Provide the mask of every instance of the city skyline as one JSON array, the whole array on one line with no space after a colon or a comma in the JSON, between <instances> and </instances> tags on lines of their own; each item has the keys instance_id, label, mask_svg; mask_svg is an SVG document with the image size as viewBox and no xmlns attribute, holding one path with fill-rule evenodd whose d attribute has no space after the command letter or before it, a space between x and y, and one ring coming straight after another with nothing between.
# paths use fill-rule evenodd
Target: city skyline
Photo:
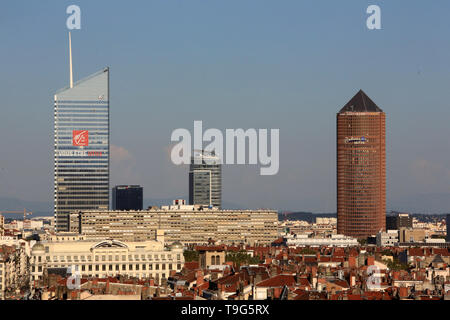
<instances>
[{"instance_id":1,"label":"city skyline","mask_svg":"<svg viewBox=\"0 0 450 320\"><path fill-rule=\"evenodd\" d=\"M390 305L405 301L450 301L450 106L450 54L448 1L322 0L170 1L158 0L135 2L72 0L55 1L5 0L0 11L1 62L0 85L0 301L34 305L34 316L40 312L38 301L138 301L171 318L287 317L288 309L283 301L289 301L295 315L299 313L295 301L361 301L391 301Z\"/></svg>"},{"instance_id":2,"label":"city skyline","mask_svg":"<svg viewBox=\"0 0 450 320\"><path fill-rule=\"evenodd\" d=\"M280 173L273 177L260 177L251 166L223 166L223 201L249 208L266 207L283 210L300 210L318 212L335 212L335 142L334 110L348 95L361 88L389 111L387 157L387 209L436 212L448 212L449 176L447 142L445 138L448 134L445 85L449 74L449 62L445 59L450 53L448 45L439 41L440 28L430 38L428 33L443 10L430 6L423 17L430 25L410 26L403 17L392 18L404 9L400 4L385 4L383 30L377 35L363 28L365 4L331 4L322 11L307 4L286 3L286 8L276 8L276 13L287 17L286 24L278 17L272 26L264 26L264 18L269 16L270 6L260 9L259 16L253 17L256 26L244 28L240 39L237 31L251 15L250 4L242 4L238 13L215 3L202 8L196 16L211 24L211 31L203 30L200 23L191 25L183 33L174 27L153 32L158 25L169 26L158 18L149 28L132 22L125 11L124 21L130 24L109 25L121 39L122 45L133 50L120 50L120 45L114 44L101 16L97 22L92 17L98 5L80 1L80 5L86 14L82 29L73 33L75 79L108 65L113 69L111 86L116 87L111 115L112 184L141 184L146 191L144 198L187 198L188 188L186 177L188 166L175 167L169 160L170 131L178 127L188 127L200 111L208 127L227 128L280 127ZM67 83L67 31L57 18L50 18L40 27L50 32L32 33L36 40L17 42L27 36L27 18L35 11L49 17L65 8L66 3L56 6L29 4L18 16L19 5L9 3L6 7L7 15L22 17L16 21L9 20L2 32L8 49L0 53L0 59L22 63L8 63L0 76L4 98L4 120L0 134L9 138L0 141L2 152L0 197L49 202L52 194L51 145L48 138L52 130L49 102L55 89ZM181 14L173 4L154 3L143 8L156 9L149 13L153 17L158 11L175 13L169 20L174 22ZM236 27L223 18L213 24L207 14L223 10L236 20ZM362 42L354 52L337 50L333 46L340 41L345 45L355 40ZM343 21L336 29L329 29L333 9ZM418 18L421 6L415 3L409 10L409 19ZM318 32L307 35L299 31L308 24L315 26ZM325 48L333 58L327 63L322 55L312 57ZM19 98L18 86L28 89L28 95ZM108 13L117 13L121 7L112 3ZM313 24L314 17L323 16L324 25ZM302 12L299 23L288 11ZM183 8L194 12L200 4L194 3ZM181 44L186 48L183 56L176 52ZM7 33L17 28L16 41ZM210 38L212 32L221 32L222 37ZM426 199L422 208L419 202L419 194ZM322 34L325 41L318 41L314 35ZM182 117L170 118L171 112L179 113ZM401 116L405 109L410 113L407 119ZM26 157L29 149L33 149L33 157ZM329 68L328 77L319 75ZM198 33L189 39L189 31ZM140 41L146 36L154 41ZM410 39L417 39L404 49ZM175 26L186 26L185 20ZM24 49L32 47L33 55ZM449 24L444 19L439 26ZM37 40L49 46L37 45ZM242 39L253 40L243 44ZM127 40L125 34L134 35Z\"/></svg>"}]
</instances>

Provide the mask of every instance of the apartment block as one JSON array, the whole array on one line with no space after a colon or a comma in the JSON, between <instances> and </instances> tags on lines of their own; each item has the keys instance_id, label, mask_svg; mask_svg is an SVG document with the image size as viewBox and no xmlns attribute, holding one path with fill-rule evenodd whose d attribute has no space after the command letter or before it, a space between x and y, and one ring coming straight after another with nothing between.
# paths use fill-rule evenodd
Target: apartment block
<instances>
[{"instance_id":1,"label":"apartment block","mask_svg":"<svg viewBox=\"0 0 450 320\"><path fill-rule=\"evenodd\" d=\"M172 205L140 211L109 211L91 210L70 214L70 231L79 233L87 239L113 239L123 241L145 241L154 237L157 229L164 229L166 242L180 242L184 244L203 244L212 239L227 244L237 243L260 244L268 244L277 239L278 235L278 221L277 212L273 210L220 210L216 208L204 208L200 206L182 205Z\"/></svg>"}]
</instances>

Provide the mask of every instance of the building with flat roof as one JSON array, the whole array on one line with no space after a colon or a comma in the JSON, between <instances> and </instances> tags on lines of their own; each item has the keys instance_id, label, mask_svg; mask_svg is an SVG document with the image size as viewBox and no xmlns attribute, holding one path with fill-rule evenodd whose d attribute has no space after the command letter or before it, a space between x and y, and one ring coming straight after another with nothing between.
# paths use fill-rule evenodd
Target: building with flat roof
<instances>
[{"instance_id":1,"label":"building with flat roof","mask_svg":"<svg viewBox=\"0 0 450 320\"><path fill-rule=\"evenodd\" d=\"M376 243L378 247L394 246L398 244L399 242L399 231L397 230L388 230L385 232L381 232L377 233L376 238Z\"/></svg>"},{"instance_id":2,"label":"building with flat roof","mask_svg":"<svg viewBox=\"0 0 450 320\"><path fill-rule=\"evenodd\" d=\"M4 219L3 215L0 214L0 237L4 236Z\"/></svg>"},{"instance_id":3,"label":"building with flat roof","mask_svg":"<svg viewBox=\"0 0 450 320\"><path fill-rule=\"evenodd\" d=\"M385 230L386 218L386 168L385 159L386 155L385 146L385 113L361 90L337 113L337 233L364 239Z\"/></svg>"},{"instance_id":4,"label":"building with flat roof","mask_svg":"<svg viewBox=\"0 0 450 320\"><path fill-rule=\"evenodd\" d=\"M446 242L450 242L450 214L447 214L446 219Z\"/></svg>"},{"instance_id":5,"label":"building with flat roof","mask_svg":"<svg viewBox=\"0 0 450 320\"><path fill-rule=\"evenodd\" d=\"M138 185L121 185L115 186L112 190L112 210L143 210L143 188Z\"/></svg>"},{"instance_id":6,"label":"building with flat roof","mask_svg":"<svg viewBox=\"0 0 450 320\"><path fill-rule=\"evenodd\" d=\"M399 242L404 243L420 243L425 242L426 236L426 232L424 229L404 228L400 228L399 233Z\"/></svg>"},{"instance_id":7,"label":"building with flat roof","mask_svg":"<svg viewBox=\"0 0 450 320\"><path fill-rule=\"evenodd\" d=\"M211 239L228 244L236 243L261 244L269 244L278 238L278 216L276 210L220 210L216 208L204 208L200 206L182 205L171 205L139 211L110 211L93 210L74 213L70 216L71 231L79 233L87 239L112 239L124 241L144 241L153 238L157 229L164 229L167 243L180 242L184 244L205 244Z\"/></svg>"},{"instance_id":8,"label":"building with flat roof","mask_svg":"<svg viewBox=\"0 0 450 320\"><path fill-rule=\"evenodd\" d=\"M386 230L398 230L401 228L412 228L413 226L413 218L407 213L398 213L398 214L391 216L386 216Z\"/></svg>"},{"instance_id":9,"label":"building with flat roof","mask_svg":"<svg viewBox=\"0 0 450 320\"><path fill-rule=\"evenodd\" d=\"M201 150L194 150L194 154L191 159L189 175L189 205L195 205L212 206L221 208L222 204L222 176L221 161L218 155Z\"/></svg>"},{"instance_id":10,"label":"building with flat roof","mask_svg":"<svg viewBox=\"0 0 450 320\"><path fill-rule=\"evenodd\" d=\"M93 240L79 240L47 241L39 242L32 247L30 260L32 281L42 281L46 270L60 268L67 269L69 274L85 277L103 278L121 275L139 278L153 278L157 282L164 278L168 278L171 271L180 272L184 263L183 246L176 243L168 247L164 247L164 237L160 233L157 239L138 242L124 242L116 240L104 239L99 241Z\"/></svg>"},{"instance_id":11,"label":"building with flat roof","mask_svg":"<svg viewBox=\"0 0 450 320\"><path fill-rule=\"evenodd\" d=\"M288 234L286 237L286 244L289 246L295 246L300 247L305 246L318 247L322 246L335 247L341 247L358 246L359 244L356 238L354 238L343 235L334 234L327 237L310 237L305 234L294 235Z\"/></svg>"}]
</instances>

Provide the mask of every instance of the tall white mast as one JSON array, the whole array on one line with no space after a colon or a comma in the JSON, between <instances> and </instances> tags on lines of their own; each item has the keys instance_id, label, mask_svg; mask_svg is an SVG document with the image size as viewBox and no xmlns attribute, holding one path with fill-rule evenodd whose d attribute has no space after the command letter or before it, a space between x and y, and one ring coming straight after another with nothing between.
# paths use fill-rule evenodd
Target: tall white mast
<instances>
[{"instance_id":1,"label":"tall white mast","mask_svg":"<svg viewBox=\"0 0 450 320\"><path fill-rule=\"evenodd\" d=\"M69 30L69 48L70 64L70 88L73 88L73 73L72 58L72 54L71 37L71 33Z\"/></svg>"}]
</instances>

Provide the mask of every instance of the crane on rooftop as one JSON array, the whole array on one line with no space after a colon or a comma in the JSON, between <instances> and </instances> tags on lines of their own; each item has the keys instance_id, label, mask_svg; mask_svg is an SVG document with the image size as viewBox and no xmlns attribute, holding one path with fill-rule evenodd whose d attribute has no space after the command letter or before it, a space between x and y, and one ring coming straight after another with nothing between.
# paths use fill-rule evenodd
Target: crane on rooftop
<instances>
[{"instance_id":1,"label":"crane on rooftop","mask_svg":"<svg viewBox=\"0 0 450 320\"><path fill-rule=\"evenodd\" d=\"M27 209L23 209L23 211L0 211L0 214L23 214L23 219L25 222L26 216L31 215L32 215L32 212L31 211L27 211Z\"/></svg>"}]
</instances>

